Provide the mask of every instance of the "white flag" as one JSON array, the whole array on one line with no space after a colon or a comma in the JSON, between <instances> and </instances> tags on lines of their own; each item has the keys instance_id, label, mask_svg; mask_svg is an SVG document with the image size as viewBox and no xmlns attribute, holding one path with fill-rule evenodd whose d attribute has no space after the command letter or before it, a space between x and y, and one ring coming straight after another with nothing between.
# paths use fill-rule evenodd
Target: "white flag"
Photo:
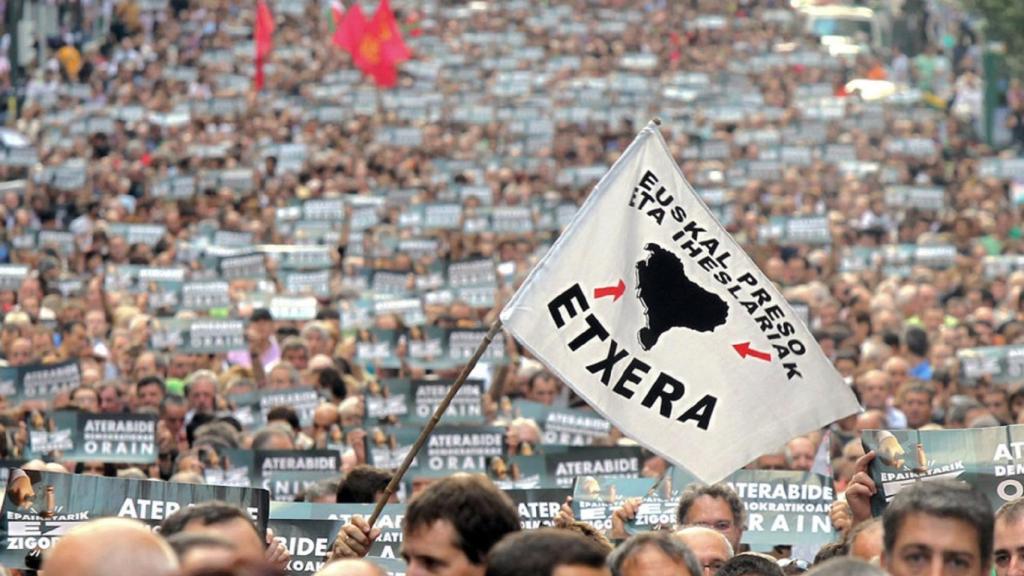
<instances>
[{"instance_id":1,"label":"white flag","mask_svg":"<svg viewBox=\"0 0 1024 576\"><path fill-rule=\"evenodd\" d=\"M656 124L645 128L593 190L568 227L502 311L501 319L508 331L600 413L640 443L707 482L717 482L766 452L773 451L788 440L859 410L854 396L785 299L722 227L692 189L671 156Z\"/></svg>"}]
</instances>

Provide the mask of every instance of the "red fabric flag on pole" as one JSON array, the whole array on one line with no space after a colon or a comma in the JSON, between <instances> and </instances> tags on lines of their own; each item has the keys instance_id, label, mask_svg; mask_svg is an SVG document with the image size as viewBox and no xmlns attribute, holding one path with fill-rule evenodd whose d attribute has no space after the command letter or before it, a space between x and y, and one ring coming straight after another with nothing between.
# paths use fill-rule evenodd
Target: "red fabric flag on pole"
<instances>
[{"instance_id":1,"label":"red fabric flag on pole","mask_svg":"<svg viewBox=\"0 0 1024 576\"><path fill-rule=\"evenodd\" d=\"M353 56L354 62L359 69L372 78L379 87L389 88L395 86L397 82L397 70L394 62L387 58L382 49L382 44L376 35L368 31L361 36Z\"/></svg>"},{"instance_id":2,"label":"red fabric flag on pole","mask_svg":"<svg viewBox=\"0 0 1024 576\"><path fill-rule=\"evenodd\" d=\"M358 2L353 4L348 10L341 9L343 14L339 19L339 14L338 10L334 10L334 14L336 25L335 33L332 39L333 44L350 53L354 54L359 43L367 28L367 21Z\"/></svg>"},{"instance_id":3,"label":"red fabric flag on pole","mask_svg":"<svg viewBox=\"0 0 1024 576\"><path fill-rule=\"evenodd\" d=\"M379 5L370 24L369 33L376 36L381 46L381 51L384 56L393 63L398 63L408 60L411 56L410 51L403 39L394 14L390 6L389 0L381 0Z\"/></svg>"},{"instance_id":4,"label":"red fabric flag on pole","mask_svg":"<svg viewBox=\"0 0 1024 576\"><path fill-rule=\"evenodd\" d=\"M265 62L272 50L272 38L275 27L272 13L264 0L258 0L256 16L254 26L254 33L255 55L254 59L255 67L254 86L257 91L262 90L265 82L264 69Z\"/></svg>"}]
</instances>

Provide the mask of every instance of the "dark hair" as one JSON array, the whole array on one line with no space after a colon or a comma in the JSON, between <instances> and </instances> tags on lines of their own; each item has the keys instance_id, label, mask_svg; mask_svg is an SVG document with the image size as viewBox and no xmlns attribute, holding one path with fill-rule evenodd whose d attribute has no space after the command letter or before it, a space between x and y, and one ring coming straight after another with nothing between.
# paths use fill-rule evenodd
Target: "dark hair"
<instances>
[{"instance_id":1,"label":"dark hair","mask_svg":"<svg viewBox=\"0 0 1024 576\"><path fill-rule=\"evenodd\" d=\"M385 490L393 475L387 470L366 465L360 465L353 468L345 477L338 487L336 497L336 503L376 503L377 494Z\"/></svg>"},{"instance_id":2,"label":"dark hair","mask_svg":"<svg viewBox=\"0 0 1024 576\"><path fill-rule=\"evenodd\" d=\"M716 572L715 576L784 576L784 572L777 562L763 556L749 553L742 553L730 559Z\"/></svg>"},{"instance_id":3,"label":"dark hair","mask_svg":"<svg viewBox=\"0 0 1024 576\"><path fill-rule=\"evenodd\" d=\"M411 500L408 506L402 531L407 535L443 520L449 522L454 529L457 541L453 543L458 546L469 561L477 565L482 564L491 548L505 536L520 529L520 517L508 496L497 488L487 479L479 476L455 475L441 480L431 485Z\"/></svg>"},{"instance_id":4,"label":"dark hair","mask_svg":"<svg viewBox=\"0 0 1024 576\"><path fill-rule=\"evenodd\" d=\"M180 560L187 553L196 548L219 548L229 550L235 550L235 545L231 541L223 537L208 533L177 533L166 538L166 540Z\"/></svg>"},{"instance_id":5,"label":"dark hair","mask_svg":"<svg viewBox=\"0 0 1024 576\"><path fill-rule=\"evenodd\" d=\"M217 417L213 414L205 413L195 413L191 419L185 427L187 440L190 446L195 445L195 433L203 425L216 421Z\"/></svg>"},{"instance_id":6,"label":"dark hair","mask_svg":"<svg viewBox=\"0 0 1024 576\"><path fill-rule=\"evenodd\" d=\"M281 405L271 408L267 413L267 422L278 421L286 421L293 431L298 432L302 429L296 410L292 407L287 405Z\"/></svg>"},{"instance_id":7,"label":"dark hair","mask_svg":"<svg viewBox=\"0 0 1024 576\"><path fill-rule=\"evenodd\" d=\"M691 507L700 498L706 496L711 498L726 501L732 513L733 522L742 528L746 526L745 508L735 491L726 484L703 485L699 484L691 484L684 490L677 508L677 523L682 526L687 525L686 518Z\"/></svg>"},{"instance_id":8,"label":"dark hair","mask_svg":"<svg viewBox=\"0 0 1024 576\"><path fill-rule=\"evenodd\" d=\"M919 327L912 326L906 329L904 336L904 340L907 350L916 356L923 357L927 355L929 346L927 333Z\"/></svg>"},{"instance_id":9,"label":"dark hair","mask_svg":"<svg viewBox=\"0 0 1024 576\"><path fill-rule=\"evenodd\" d=\"M833 558L846 556L848 552L848 547L846 543L841 541L827 543L821 546L814 558L812 564L816 566L828 560Z\"/></svg>"},{"instance_id":10,"label":"dark hair","mask_svg":"<svg viewBox=\"0 0 1024 576\"><path fill-rule=\"evenodd\" d=\"M540 370L529 377L527 384L527 390L533 390L536 382L539 380L547 380L551 379L557 381L557 380L553 373L546 370Z\"/></svg>"},{"instance_id":11,"label":"dark hair","mask_svg":"<svg viewBox=\"0 0 1024 576\"><path fill-rule=\"evenodd\" d=\"M60 328L60 333L62 337L69 334L73 331L76 326L80 326L85 329L84 323L78 320L72 320L62 324Z\"/></svg>"},{"instance_id":12,"label":"dark hair","mask_svg":"<svg viewBox=\"0 0 1024 576\"><path fill-rule=\"evenodd\" d=\"M622 576L622 566L631 558L649 546L654 546L674 561L685 565L689 573L694 576L699 575L703 573L701 565L689 547L674 538L667 532L660 531L658 532L646 532L635 535L627 540L612 552L608 559L608 564L613 576Z\"/></svg>"},{"instance_id":13,"label":"dark hair","mask_svg":"<svg viewBox=\"0 0 1024 576\"><path fill-rule=\"evenodd\" d=\"M883 513L884 541L885 554L893 554L896 540L906 518L914 514L923 514L937 518L959 520L971 525L977 532L979 551L982 562L987 563L992 555L994 516L988 501L978 490L964 483L954 481L939 480L917 483L899 492Z\"/></svg>"},{"instance_id":14,"label":"dark hair","mask_svg":"<svg viewBox=\"0 0 1024 576\"><path fill-rule=\"evenodd\" d=\"M167 408L171 406L183 407L187 407L187 400L182 396L174 394L168 394L162 399L160 407L160 413L161 415L165 414Z\"/></svg>"},{"instance_id":15,"label":"dark hair","mask_svg":"<svg viewBox=\"0 0 1024 576\"><path fill-rule=\"evenodd\" d=\"M158 386L162 393L166 395L166 385L164 381L160 378L156 376L146 376L138 381L136 385L136 390L140 389L144 387L153 385Z\"/></svg>"},{"instance_id":16,"label":"dark hair","mask_svg":"<svg viewBox=\"0 0 1024 576\"><path fill-rule=\"evenodd\" d=\"M102 462L103 470L103 477L117 477L117 468L115 464L108 462ZM75 464L74 471L75 474L82 474L85 469L86 462L80 461Z\"/></svg>"},{"instance_id":17,"label":"dark hair","mask_svg":"<svg viewBox=\"0 0 1024 576\"><path fill-rule=\"evenodd\" d=\"M317 380L319 389L328 389L336 401L344 400L347 396L347 388L339 370L331 367L326 367L317 371Z\"/></svg>"},{"instance_id":18,"label":"dark hair","mask_svg":"<svg viewBox=\"0 0 1024 576\"><path fill-rule=\"evenodd\" d=\"M594 568L604 568L606 560L606 554L595 542L577 533L555 528L542 528L542 529L512 534L502 540L493 548L488 556L486 576L551 576L558 566L584 566Z\"/></svg>"},{"instance_id":19,"label":"dark hair","mask_svg":"<svg viewBox=\"0 0 1024 576\"><path fill-rule=\"evenodd\" d=\"M160 526L160 533L165 539L177 534L182 533L187 525L193 522L197 522L203 526L208 526L225 523L238 519L244 519L259 536L259 531L247 513L240 508L220 501L211 501L180 509L170 516L163 520Z\"/></svg>"},{"instance_id":20,"label":"dark hair","mask_svg":"<svg viewBox=\"0 0 1024 576\"><path fill-rule=\"evenodd\" d=\"M847 556L842 557L836 557L829 559L818 566L816 558L815 566L804 576L885 576L886 573L879 568L869 563L859 559Z\"/></svg>"}]
</instances>

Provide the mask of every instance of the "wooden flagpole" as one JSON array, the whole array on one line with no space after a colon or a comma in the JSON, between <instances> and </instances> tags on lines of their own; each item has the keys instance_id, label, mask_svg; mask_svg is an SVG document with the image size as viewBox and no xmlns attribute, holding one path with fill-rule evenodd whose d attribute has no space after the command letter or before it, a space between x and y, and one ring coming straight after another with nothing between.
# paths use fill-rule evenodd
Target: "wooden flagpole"
<instances>
[{"instance_id":1,"label":"wooden flagpole","mask_svg":"<svg viewBox=\"0 0 1024 576\"><path fill-rule=\"evenodd\" d=\"M371 529L382 512L385 505L391 497L397 490L399 484L416 456L458 392L478 362L502 327L501 319L496 319L492 324L487 333L437 408L406 456L403 462L390 481L368 520Z\"/></svg>"}]
</instances>

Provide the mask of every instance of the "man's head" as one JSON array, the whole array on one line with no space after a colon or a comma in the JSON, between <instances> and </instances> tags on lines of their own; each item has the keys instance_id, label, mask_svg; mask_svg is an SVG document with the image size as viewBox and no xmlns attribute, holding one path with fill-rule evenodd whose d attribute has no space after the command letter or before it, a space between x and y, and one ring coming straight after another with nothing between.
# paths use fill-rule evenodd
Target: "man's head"
<instances>
[{"instance_id":1,"label":"man's head","mask_svg":"<svg viewBox=\"0 0 1024 576\"><path fill-rule=\"evenodd\" d=\"M674 539L666 532L645 532L632 537L614 550L608 560L613 576L698 576L703 573L696 556L682 543Z\"/></svg>"},{"instance_id":2,"label":"man's head","mask_svg":"<svg viewBox=\"0 0 1024 576\"><path fill-rule=\"evenodd\" d=\"M805 576L886 576L882 570L875 566L865 561L854 558L841 556L832 558L814 566Z\"/></svg>"},{"instance_id":3,"label":"man's head","mask_svg":"<svg viewBox=\"0 0 1024 576\"><path fill-rule=\"evenodd\" d=\"M995 514L993 562L996 576L1024 576L1024 498L1018 498L1003 505Z\"/></svg>"},{"instance_id":4,"label":"man's head","mask_svg":"<svg viewBox=\"0 0 1024 576\"><path fill-rule=\"evenodd\" d=\"M96 389L84 386L78 386L70 394L70 404L75 407L85 412L94 413L98 413L100 406L99 394Z\"/></svg>"},{"instance_id":5,"label":"man's head","mask_svg":"<svg viewBox=\"0 0 1024 576\"><path fill-rule=\"evenodd\" d=\"M884 536L884 550L882 556L882 566L893 576L905 576L924 573L949 575L980 576L987 573L990 565L993 541L993 514L986 498L974 488L961 483L946 481L930 481L917 483L898 494L883 514Z\"/></svg>"},{"instance_id":6,"label":"man's head","mask_svg":"<svg viewBox=\"0 0 1024 576\"><path fill-rule=\"evenodd\" d=\"M508 497L485 478L477 476L455 475L433 483L410 501L404 520L402 554L408 565L408 574L430 574L440 576L483 576L486 570L485 559L492 547L506 535L519 530L519 516Z\"/></svg>"},{"instance_id":7,"label":"man's head","mask_svg":"<svg viewBox=\"0 0 1024 576\"><path fill-rule=\"evenodd\" d=\"M148 576L171 576L178 573L178 561L169 545L142 523L133 520L118 518L109 518L92 521L73 529L61 538L45 558L43 567L47 575L74 574L78 576L134 576L140 574Z\"/></svg>"},{"instance_id":8,"label":"man's head","mask_svg":"<svg viewBox=\"0 0 1024 576\"><path fill-rule=\"evenodd\" d=\"M735 556L727 562L716 574L716 576L783 576L784 572L779 566L776 560L770 556L757 553L747 552Z\"/></svg>"},{"instance_id":9,"label":"man's head","mask_svg":"<svg viewBox=\"0 0 1024 576\"><path fill-rule=\"evenodd\" d=\"M734 550L738 550L745 525L745 509L737 494L725 484L705 485L693 484L684 491L677 509L677 520L680 527L701 526L715 530L723 534Z\"/></svg>"},{"instance_id":10,"label":"man's head","mask_svg":"<svg viewBox=\"0 0 1024 576\"><path fill-rule=\"evenodd\" d=\"M105 382L99 386L98 391L101 412L114 414L124 412L125 406L124 393L118 383L114 382Z\"/></svg>"},{"instance_id":11,"label":"man's head","mask_svg":"<svg viewBox=\"0 0 1024 576\"><path fill-rule=\"evenodd\" d=\"M167 541L177 556L183 573L190 573L194 571L227 568L235 561L236 553L234 544L223 537L212 534L180 533L168 537Z\"/></svg>"},{"instance_id":12,"label":"man's head","mask_svg":"<svg viewBox=\"0 0 1024 576\"><path fill-rule=\"evenodd\" d=\"M221 502L214 501L180 509L162 522L160 532L166 539L178 533L194 534L206 534L222 537L234 543L239 557L254 561L261 561L264 556L264 542L255 525L246 512L234 506Z\"/></svg>"},{"instance_id":13,"label":"man's head","mask_svg":"<svg viewBox=\"0 0 1024 576\"><path fill-rule=\"evenodd\" d=\"M870 370L859 377L856 381L857 390L860 396L862 405L867 409L885 410L887 407L887 401L890 394L890 380L888 374L881 370Z\"/></svg>"},{"instance_id":14,"label":"man's head","mask_svg":"<svg viewBox=\"0 0 1024 576\"><path fill-rule=\"evenodd\" d=\"M282 361L275 366L267 375L267 388L273 390L284 390L300 386L300 374L291 364Z\"/></svg>"},{"instance_id":15,"label":"man's head","mask_svg":"<svg viewBox=\"0 0 1024 576\"><path fill-rule=\"evenodd\" d=\"M310 358L310 354L309 349L305 341L301 337L294 336L285 339L281 347L281 361L287 363L292 366L297 370L301 371L306 369Z\"/></svg>"},{"instance_id":16,"label":"man's head","mask_svg":"<svg viewBox=\"0 0 1024 576\"><path fill-rule=\"evenodd\" d=\"M35 357L31 340L23 337L18 337L11 343L8 355L8 362L10 366L23 366L31 363Z\"/></svg>"},{"instance_id":17,"label":"man's head","mask_svg":"<svg viewBox=\"0 0 1024 576\"><path fill-rule=\"evenodd\" d=\"M808 438L804 436L799 436L791 440L786 444L784 452L787 468L791 470L796 470L809 471L813 467L816 449L814 443Z\"/></svg>"},{"instance_id":18,"label":"man's head","mask_svg":"<svg viewBox=\"0 0 1024 576\"><path fill-rule=\"evenodd\" d=\"M163 377L166 372L166 363L162 356L153 351L146 351L138 355L133 367L133 374L134 378L139 379L150 377Z\"/></svg>"},{"instance_id":19,"label":"man's head","mask_svg":"<svg viewBox=\"0 0 1024 576\"><path fill-rule=\"evenodd\" d=\"M606 555L603 549L592 540L574 532L553 528L547 528L525 532L520 532L510 535L494 546L488 557L486 576L611 576L606 564Z\"/></svg>"},{"instance_id":20,"label":"man's head","mask_svg":"<svg viewBox=\"0 0 1024 576\"><path fill-rule=\"evenodd\" d=\"M881 518L873 518L856 525L847 536L849 555L869 562L879 557L883 549L883 527Z\"/></svg>"},{"instance_id":21,"label":"man's head","mask_svg":"<svg viewBox=\"0 0 1024 576\"><path fill-rule=\"evenodd\" d=\"M993 416L1003 425L1011 423L1011 417L1009 403L1009 393L1007 389L1002 387L996 387L988 390L983 394L982 400L984 405Z\"/></svg>"},{"instance_id":22,"label":"man's head","mask_svg":"<svg viewBox=\"0 0 1024 576\"><path fill-rule=\"evenodd\" d=\"M344 559L325 565L320 571L316 572L314 576L387 576L387 573L381 568L368 561L360 559Z\"/></svg>"},{"instance_id":23,"label":"man's head","mask_svg":"<svg viewBox=\"0 0 1024 576\"><path fill-rule=\"evenodd\" d=\"M136 394L138 405L159 408L166 394L166 386L163 380L156 376L146 376L139 381L136 386Z\"/></svg>"},{"instance_id":24,"label":"man's head","mask_svg":"<svg viewBox=\"0 0 1024 576\"><path fill-rule=\"evenodd\" d=\"M295 450L294 434L287 426L279 423L275 423L267 426L255 434L253 438L252 445L252 450Z\"/></svg>"},{"instance_id":25,"label":"man's head","mask_svg":"<svg viewBox=\"0 0 1024 576\"><path fill-rule=\"evenodd\" d=\"M526 399L532 401L547 405L553 405L558 395L560 383L554 375L546 371L540 371L531 376L527 382L526 393Z\"/></svg>"},{"instance_id":26,"label":"man's head","mask_svg":"<svg viewBox=\"0 0 1024 576\"><path fill-rule=\"evenodd\" d=\"M61 348L65 358L78 358L85 355L90 349L85 326L81 321L73 321L62 325L60 332L61 336Z\"/></svg>"},{"instance_id":27,"label":"man's head","mask_svg":"<svg viewBox=\"0 0 1024 576\"><path fill-rule=\"evenodd\" d=\"M177 395L167 395L161 403L160 408L160 419L172 434L177 434L184 426L184 422L188 407L187 399Z\"/></svg>"},{"instance_id":28,"label":"man's head","mask_svg":"<svg viewBox=\"0 0 1024 576\"><path fill-rule=\"evenodd\" d=\"M908 379L910 368L909 363L900 356L894 356L886 360L882 368L889 377L890 386L897 388L904 383Z\"/></svg>"},{"instance_id":29,"label":"man's head","mask_svg":"<svg viewBox=\"0 0 1024 576\"><path fill-rule=\"evenodd\" d=\"M701 526L690 526L677 531L672 536L684 544L695 554L705 576L712 576L735 554L732 546L723 534L715 530Z\"/></svg>"},{"instance_id":30,"label":"man's head","mask_svg":"<svg viewBox=\"0 0 1024 576\"><path fill-rule=\"evenodd\" d=\"M932 402L935 395L935 388L929 383L913 380L909 380L900 386L897 395L897 406L906 415L908 427L912 429L917 429L931 421L932 411Z\"/></svg>"},{"instance_id":31,"label":"man's head","mask_svg":"<svg viewBox=\"0 0 1024 576\"><path fill-rule=\"evenodd\" d=\"M215 374L208 370L198 370L190 375L185 382L185 386L186 398L188 399L189 409L197 413L212 413L215 411L216 397L216 387L217 379Z\"/></svg>"},{"instance_id":32,"label":"man's head","mask_svg":"<svg viewBox=\"0 0 1024 576\"><path fill-rule=\"evenodd\" d=\"M390 472L384 469L363 465L359 465L352 469L343 479L338 488L336 499L337 503L376 503L379 497L382 496L392 476Z\"/></svg>"}]
</instances>

